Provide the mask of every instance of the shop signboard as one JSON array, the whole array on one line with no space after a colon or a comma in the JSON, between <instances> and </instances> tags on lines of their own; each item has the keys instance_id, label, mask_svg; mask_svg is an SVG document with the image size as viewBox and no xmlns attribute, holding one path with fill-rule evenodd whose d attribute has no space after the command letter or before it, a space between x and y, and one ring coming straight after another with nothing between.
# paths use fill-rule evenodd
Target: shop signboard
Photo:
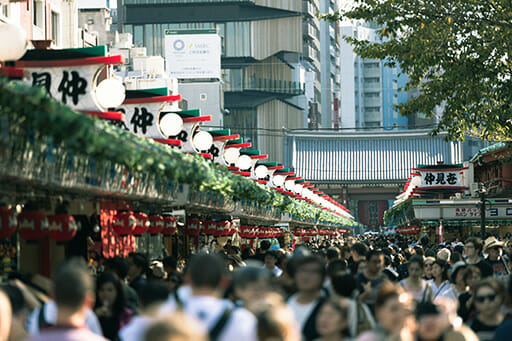
<instances>
[{"instance_id":1,"label":"shop signboard","mask_svg":"<svg viewBox=\"0 0 512 341\"><path fill-rule=\"evenodd\" d=\"M221 79L221 39L214 28L209 30L165 30L165 55L167 66L167 70L171 77L181 79Z\"/></svg>"},{"instance_id":2,"label":"shop signboard","mask_svg":"<svg viewBox=\"0 0 512 341\"><path fill-rule=\"evenodd\" d=\"M414 213L416 218L422 220L437 220L441 219L446 220L476 220L481 218L480 211L479 200L419 200L413 202ZM512 200L508 199L495 199L486 201L486 218L491 220L512 219Z\"/></svg>"},{"instance_id":3,"label":"shop signboard","mask_svg":"<svg viewBox=\"0 0 512 341\"><path fill-rule=\"evenodd\" d=\"M412 170L416 171L415 175L420 175L421 181L417 187L419 189L467 189L467 187L463 185L462 180L462 176L463 172L467 167L442 169L430 168L416 168Z\"/></svg>"}]
</instances>

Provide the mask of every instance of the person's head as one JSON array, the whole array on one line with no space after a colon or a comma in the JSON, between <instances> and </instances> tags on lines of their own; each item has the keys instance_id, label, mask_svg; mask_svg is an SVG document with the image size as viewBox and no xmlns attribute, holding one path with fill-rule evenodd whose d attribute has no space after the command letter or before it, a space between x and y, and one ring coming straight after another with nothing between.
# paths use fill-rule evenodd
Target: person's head
<instances>
[{"instance_id":1,"label":"person's head","mask_svg":"<svg viewBox=\"0 0 512 341\"><path fill-rule=\"evenodd\" d=\"M433 263L432 270L432 275L435 279L444 281L449 279L448 268L448 264L447 262L440 259L438 259Z\"/></svg>"},{"instance_id":2,"label":"person's head","mask_svg":"<svg viewBox=\"0 0 512 341\"><path fill-rule=\"evenodd\" d=\"M191 340L198 341L207 341L208 339L205 330L198 325L197 322L188 317L182 313L174 313L174 314L165 318L158 320L149 326L144 334L144 341L187 341Z\"/></svg>"},{"instance_id":3,"label":"person's head","mask_svg":"<svg viewBox=\"0 0 512 341\"><path fill-rule=\"evenodd\" d=\"M223 259L216 255L202 253L192 257L188 270L188 275L190 276L191 282L193 288L217 289L223 276L225 269L225 265Z\"/></svg>"},{"instance_id":4,"label":"person's head","mask_svg":"<svg viewBox=\"0 0 512 341\"><path fill-rule=\"evenodd\" d=\"M499 259L502 253L503 244L504 243L497 240L496 237L490 237L485 240L484 248L484 252L488 254L488 259L492 261L495 261Z\"/></svg>"},{"instance_id":5,"label":"person's head","mask_svg":"<svg viewBox=\"0 0 512 341\"><path fill-rule=\"evenodd\" d=\"M295 325L295 318L290 308L288 307L275 295L268 298L263 304L265 306L255 309L257 321L257 339L261 341L292 341L299 340L300 336Z\"/></svg>"},{"instance_id":6,"label":"person's head","mask_svg":"<svg viewBox=\"0 0 512 341\"><path fill-rule=\"evenodd\" d=\"M270 249L271 245L270 241L266 240L264 240L260 243L260 247L261 253L265 253L266 251Z\"/></svg>"},{"instance_id":7,"label":"person's head","mask_svg":"<svg viewBox=\"0 0 512 341\"><path fill-rule=\"evenodd\" d=\"M97 293L96 298L96 306L99 307L104 306L112 309L114 314L120 314L124 308L126 303L125 301L124 292L120 280L113 274L102 274L97 281L97 285L96 289Z\"/></svg>"},{"instance_id":8,"label":"person's head","mask_svg":"<svg viewBox=\"0 0 512 341\"><path fill-rule=\"evenodd\" d=\"M177 261L175 257L171 255L164 257L162 261L164 269L167 274L173 273L173 272L177 271Z\"/></svg>"},{"instance_id":9,"label":"person's head","mask_svg":"<svg viewBox=\"0 0 512 341\"><path fill-rule=\"evenodd\" d=\"M167 285L162 281L158 280L154 280L146 283L139 292L139 308L144 310L148 310L152 308L157 307L161 304L165 302L169 296Z\"/></svg>"},{"instance_id":10,"label":"person's head","mask_svg":"<svg viewBox=\"0 0 512 341\"><path fill-rule=\"evenodd\" d=\"M278 254L277 252L272 250L268 250L265 254L264 261L266 267L270 270L274 269L278 261Z\"/></svg>"},{"instance_id":11,"label":"person's head","mask_svg":"<svg viewBox=\"0 0 512 341\"><path fill-rule=\"evenodd\" d=\"M412 313L412 300L410 295L403 290L400 286L388 283L382 285L378 293L375 305L375 316L380 325L389 333L392 334L402 329L406 320Z\"/></svg>"},{"instance_id":12,"label":"person's head","mask_svg":"<svg viewBox=\"0 0 512 341\"><path fill-rule=\"evenodd\" d=\"M463 278L466 286L467 286L471 289L469 290L474 290L474 289L479 282L480 282L482 278L482 274L480 268L474 265L468 265L464 273L464 277Z\"/></svg>"},{"instance_id":13,"label":"person's head","mask_svg":"<svg viewBox=\"0 0 512 341\"><path fill-rule=\"evenodd\" d=\"M294 279L297 287L298 291L302 291L309 292L313 291L320 290L326 273L324 261L320 257L314 256L306 256L301 258L297 261Z\"/></svg>"},{"instance_id":14,"label":"person's head","mask_svg":"<svg viewBox=\"0 0 512 341\"><path fill-rule=\"evenodd\" d=\"M417 324L417 333L418 339L428 341L439 340L445 328L445 324L441 320L441 312L438 306L431 302L421 302L416 306L415 313Z\"/></svg>"},{"instance_id":15,"label":"person's head","mask_svg":"<svg viewBox=\"0 0 512 341\"><path fill-rule=\"evenodd\" d=\"M477 284L475 288L474 300L475 306L478 312L483 315L487 317L491 316L499 312L504 297L503 294L503 290L499 282L495 279L485 279Z\"/></svg>"},{"instance_id":16,"label":"person's head","mask_svg":"<svg viewBox=\"0 0 512 341\"><path fill-rule=\"evenodd\" d=\"M54 289L53 289L55 301L59 312L65 312L69 314L81 314L84 316L87 309L93 307L95 300L95 284L93 279L89 272L86 263L81 259L75 257L60 264L55 271L53 278Z\"/></svg>"},{"instance_id":17,"label":"person's head","mask_svg":"<svg viewBox=\"0 0 512 341\"><path fill-rule=\"evenodd\" d=\"M344 259L338 258L338 259L331 260L327 266L327 275L330 279L331 278L337 273L344 272L346 272L348 267L347 261Z\"/></svg>"},{"instance_id":18,"label":"person's head","mask_svg":"<svg viewBox=\"0 0 512 341\"><path fill-rule=\"evenodd\" d=\"M130 280L132 280L140 276L149 272L149 264L148 260L146 256L140 253L131 253L128 258L129 266L128 276Z\"/></svg>"},{"instance_id":19,"label":"person's head","mask_svg":"<svg viewBox=\"0 0 512 341\"><path fill-rule=\"evenodd\" d=\"M506 242L505 247L505 251L508 255L512 255L512 239L510 239Z\"/></svg>"},{"instance_id":20,"label":"person's head","mask_svg":"<svg viewBox=\"0 0 512 341\"><path fill-rule=\"evenodd\" d=\"M462 256L459 252L455 251L453 253L452 251L449 262L452 265L456 264L458 262L462 261Z\"/></svg>"},{"instance_id":21,"label":"person's head","mask_svg":"<svg viewBox=\"0 0 512 341\"><path fill-rule=\"evenodd\" d=\"M384 256L381 250L372 250L367 253L366 257L367 261L367 272L371 274L377 274L383 269L384 263Z\"/></svg>"},{"instance_id":22,"label":"person's head","mask_svg":"<svg viewBox=\"0 0 512 341\"><path fill-rule=\"evenodd\" d=\"M233 274L232 282L234 290L235 296L240 299L246 304L250 304L255 301L262 299L267 291L270 289L271 273L267 270L260 267L252 266L248 266L237 269Z\"/></svg>"},{"instance_id":23,"label":"person's head","mask_svg":"<svg viewBox=\"0 0 512 341\"><path fill-rule=\"evenodd\" d=\"M11 306L12 314L13 318L18 318L21 322L25 320L24 308L25 302L23 294L19 287L11 284L6 284L8 285L3 285L0 289L2 291L6 294L9 300Z\"/></svg>"},{"instance_id":24,"label":"person's head","mask_svg":"<svg viewBox=\"0 0 512 341\"><path fill-rule=\"evenodd\" d=\"M433 257L426 257L424 260L424 271L425 275L428 279L432 278L432 271L433 263L435 262L435 258Z\"/></svg>"},{"instance_id":25,"label":"person's head","mask_svg":"<svg viewBox=\"0 0 512 341\"><path fill-rule=\"evenodd\" d=\"M419 256L423 257L424 255L424 251L422 246L420 245L416 245L418 246L414 246L414 250L416 255Z\"/></svg>"},{"instance_id":26,"label":"person's head","mask_svg":"<svg viewBox=\"0 0 512 341\"><path fill-rule=\"evenodd\" d=\"M355 278L351 274L343 273L338 273L331 277L331 284L333 289L336 294L342 297L350 298L353 294L356 288L357 288L357 284Z\"/></svg>"},{"instance_id":27,"label":"person's head","mask_svg":"<svg viewBox=\"0 0 512 341\"><path fill-rule=\"evenodd\" d=\"M182 275L180 272L176 271L175 272L169 273L168 272L167 276L165 280L165 283L169 292L174 292L172 291L177 290L182 283L183 281Z\"/></svg>"},{"instance_id":28,"label":"person's head","mask_svg":"<svg viewBox=\"0 0 512 341\"><path fill-rule=\"evenodd\" d=\"M323 303L318 313L316 321L316 327L318 334L323 337L337 337L341 340L347 334L348 322L348 312L347 307L343 306L340 300L330 299Z\"/></svg>"},{"instance_id":29,"label":"person's head","mask_svg":"<svg viewBox=\"0 0 512 341\"><path fill-rule=\"evenodd\" d=\"M465 286L464 276L467 267L466 263L462 262L456 262L452 268L452 269L450 277L451 282L459 286Z\"/></svg>"},{"instance_id":30,"label":"person's head","mask_svg":"<svg viewBox=\"0 0 512 341\"><path fill-rule=\"evenodd\" d=\"M8 340L11 331L12 315L11 305L9 299L5 293L0 289L0 340L5 341L3 340Z\"/></svg>"},{"instance_id":31,"label":"person's head","mask_svg":"<svg viewBox=\"0 0 512 341\"><path fill-rule=\"evenodd\" d=\"M361 259L356 262L356 274L364 272L367 268L367 263L366 259Z\"/></svg>"},{"instance_id":32,"label":"person's head","mask_svg":"<svg viewBox=\"0 0 512 341\"><path fill-rule=\"evenodd\" d=\"M340 249L334 246L330 246L332 247L327 248L326 253L326 257L329 263L330 262L340 258Z\"/></svg>"},{"instance_id":33,"label":"person's head","mask_svg":"<svg viewBox=\"0 0 512 341\"><path fill-rule=\"evenodd\" d=\"M117 275L119 279L123 280L127 277L129 270L130 266L128 262L124 259L120 257L112 257L114 258L109 258L104 261L104 273L113 273Z\"/></svg>"},{"instance_id":34,"label":"person's head","mask_svg":"<svg viewBox=\"0 0 512 341\"><path fill-rule=\"evenodd\" d=\"M340 252L341 258L342 258L348 261L348 258L349 260L351 254L351 250L350 246L345 244L345 245L341 247Z\"/></svg>"},{"instance_id":35,"label":"person's head","mask_svg":"<svg viewBox=\"0 0 512 341\"><path fill-rule=\"evenodd\" d=\"M409 276L413 279L417 280L418 279L423 275L424 271L424 262L422 257L417 255L413 255L409 260L408 265L408 270Z\"/></svg>"},{"instance_id":36,"label":"person's head","mask_svg":"<svg viewBox=\"0 0 512 341\"><path fill-rule=\"evenodd\" d=\"M369 249L367 245L363 243L359 242L352 245L351 250L352 257L354 261L358 261L360 259L364 259Z\"/></svg>"},{"instance_id":37,"label":"person's head","mask_svg":"<svg viewBox=\"0 0 512 341\"><path fill-rule=\"evenodd\" d=\"M451 254L450 250L449 250L446 248L442 248L442 249L438 251L436 255L436 259L446 261L444 262L448 262L450 258Z\"/></svg>"},{"instance_id":38,"label":"person's head","mask_svg":"<svg viewBox=\"0 0 512 341\"><path fill-rule=\"evenodd\" d=\"M481 254L483 246L482 240L480 238L476 237L471 237L467 239L465 244L464 245L464 252L467 257L471 257L478 256Z\"/></svg>"},{"instance_id":39,"label":"person's head","mask_svg":"<svg viewBox=\"0 0 512 341\"><path fill-rule=\"evenodd\" d=\"M254 253L250 246L246 246L246 247L242 249L241 256L242 259L245 260L249 259L250 257L254 255Z\"/></svg>"}]
</instances>

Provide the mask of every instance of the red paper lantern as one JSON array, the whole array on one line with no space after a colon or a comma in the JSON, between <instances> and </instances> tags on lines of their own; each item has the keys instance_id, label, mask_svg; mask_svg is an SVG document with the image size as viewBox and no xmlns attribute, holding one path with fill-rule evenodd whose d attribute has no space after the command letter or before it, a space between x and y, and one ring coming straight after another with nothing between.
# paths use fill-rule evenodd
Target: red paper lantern
<instances>
[{"instance_id":1,"label":"red paper lantern","mask_svg":"<svg viewBox=\"0 0 512 341\"><path fill-rule=\"evenodd\" d=\"M164 228L162 232L163 235L165 236L169 236L177 232L177 230L176 226L177 226L176 222L176 218L172 216L165 216L164 219Z\"/></svg>"},{"instance_id":2,"label":"red paper lantern","mask_svg":"<svg viewBox=\"0 0 512 341\"><path fill-rule=\"evenodd\" d=\"M149 223L149 227L148 231L151 235L155 235L163 232L165 225L164 219L162 216L158 215L152 215L148 217Z\"/></svg>"},{"instance_id":3,"label":"red paper lantern","mask_svg":"<svg viewBox=\"0 0 512 341\"><path fill-rule=\"evenodd\" d=\"M51 239L57 242L65 242L70 240L76 235L78 228L76 223L72 215L66 214L57 214L48 217L49 227L49 235Z\"/></svg>"},{"instance_id":4,"label":"red paper lantern","mask_svg":"<svg viewBox=\"0 0 512 341\"><path fill-rule=\"evenodd\" d=\"M217 223L211 220L210 220L203 222L203 232L208 235L216 235L217 233Z\"/></svg>"},{"instance_id":5,"label":"red paper lantern","mask_svg":"<svg viewBox=\"0 0 512 341\"><path fill-rule=\"evenodd\" d=\"M136 226L136 219L132 211L124 211L118 213L115 217L113 224L114 231L118 234L122 236L132 234Z\"/></svg>"},{"instance_id":6,"label":"red paper lantern","mask_svg":"<svg viewBox=\"0 0 512 341\"><path fill-rule=\"evenodd\" d=\"M49 225L47 217L43 212L38 210L32 211L25 211L19 214L18 219L18 232L21 238L25 240L31 241L43 239L47 235L48 231Z\"/></svg>"},{"instance_id":7,"label":"red paper lantern","mask_svg":"<svg viewBox=\"0 0 512 341\"><path fill-rule=\"evenodd\" d=\"M198 236L200 231L200 220L196 218L190 218L192 219L187 219L187 223L186 230L187 235L194 236Z\"/></svg>"},{"instance_id":8,"label":"red paper lantern","mask_svg":"<svg viewBox=\"0 0 512 341\"><path fill-rule=\"evenodd\" d=\"M16 229L17 221L14 210L9 209L5 206L0 207L0 208L0 239L6 239L12 236Z\"/></svg>"},{"instance_id":9,"label":"red paper lantern","mask_svg":"<svg viewBox=\"0 0 512 341\"><path fill-rule=\"evenodd\" d=\"M134 235L138 236L142 235L148 231L149 227L148 215L144 213L140 212L138 212L134 214L134 216L136 220L136 224L134 229L133 232Z\"/></svg>"}]
</instances>

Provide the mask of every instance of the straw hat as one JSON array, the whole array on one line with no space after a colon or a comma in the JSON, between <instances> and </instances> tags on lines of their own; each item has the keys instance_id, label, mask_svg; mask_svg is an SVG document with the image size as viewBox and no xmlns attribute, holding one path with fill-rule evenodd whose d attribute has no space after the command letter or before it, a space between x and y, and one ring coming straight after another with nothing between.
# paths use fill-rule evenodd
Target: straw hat
<instances>
[{"instance_id":1,"label":"straw hat","mask_svg":"<svg viewBox=\"0 0 512 341\"><path fill-rule=\"evenodd\" d=\"M483 250L484 252L488 249L496 246L503 247L504 243L504 242L498 240L496 237L493 236L486 239L485 242Z\"/></svg>"}]
</instances>

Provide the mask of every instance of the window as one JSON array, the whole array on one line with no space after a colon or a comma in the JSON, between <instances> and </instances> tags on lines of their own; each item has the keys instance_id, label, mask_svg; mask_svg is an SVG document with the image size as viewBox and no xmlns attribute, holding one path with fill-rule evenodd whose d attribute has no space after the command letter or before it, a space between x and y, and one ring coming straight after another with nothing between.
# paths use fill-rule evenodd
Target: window
<instances>
[{"instance_id":1,"label":"window","mask_svg":"<svg viewBox=\"0 0 512 341\"><path fill-rule=\"evenodd\" d=\"M376 84L380 83L380 79L377 77L365 77L364 80L365 83L368 84Z\"/></svg>"},{"instance_id":2,"label":"window","mask_svg":"<svg viewBox=\"0 0 512 341\"><path fill-rule=\"evenodd\" d=\"M9 17L9 4L2 4L4 5L0 5L0 16Z\"/></svg>"},{"instance_id":3,"label":"window","mask_svg":"<svg viewBox=\"0 0 512 341\"><path fill-rule=\"evenodd\" d=\"M60 41L60 33L59 35L60 29L60 21L59 14L53 11L51 11L51 38L56 45L59 45Z\"/></svg>"},{"instance_id":4,"label":"window","mask_svg":"<svg viewBox=\"0 0 512 341\"><path fill-rule=\"evenodd\" d=\"M43 27L44 19L43 20L44 15L43 10L44 10L43 5L44 4L40 1L33 0L33 25L40 27Z\"/></svg>"},{"instance_id":5,"label":"window","mask_svg":"<svg viewBox=\"0 0 512 341\"><path fill-rule=\"evenodd\" d=\"M371 122L365 122L365 126L368 127L374 127L372 128L380 127L381 125L379 121L373 121Z\"/></svg>"},{"instance_id":6,"label":"window","mask_svg":"<svg viewBox=\"0 0 512 341\"><path fill-rule=\"evenodd\" d=\"M397 94L393 94L393 104L398 104L398 96Z\"/></svg>"},{"instance_id":7,"label":"window","mask_svg":"<svg viewBox=\"0 0 512 341\"><path fill-rule=\"evenodd\" d=\"M88 19L87 20L87 24L90 25L94 25L94 19L90 18Z\"/></svg>"},{"instance_id":8,"label":"window","mask_svg":"<svg viewBox=\"0 0 512 341\"><path fill-rule=\"evenodd\" d=\"M396 89L394 90L398 89L398 83L396 79L393 79L392 81L392 85L393 89Z\"/></svg>"},{"instance_id":9,"label":"window","mask_svg":"<svg viewBox=\"0 0 512 341\"><path fill-rule=\"evenodd\" d=\"M380 93L378 92L365 92L365 97L368 98L378 98L380 97Z\"/></svg>"}]
</instances>

